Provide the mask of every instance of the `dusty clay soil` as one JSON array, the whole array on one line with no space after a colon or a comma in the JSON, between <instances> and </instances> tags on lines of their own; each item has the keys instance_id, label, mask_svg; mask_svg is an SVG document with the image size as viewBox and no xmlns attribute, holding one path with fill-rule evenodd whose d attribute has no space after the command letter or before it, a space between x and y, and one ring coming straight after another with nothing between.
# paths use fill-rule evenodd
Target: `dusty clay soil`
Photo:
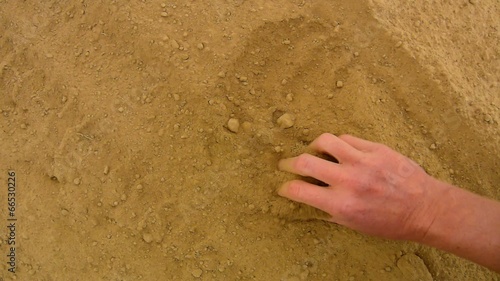
<instances>
[{"instance_id":1,"label":"dusty clay soil","mask_svg":"<svg viewBox=\"0 0 500 281\"><path fill-rule=\"evenodd\" d=\"M321 213L278 197L275 188L294 176L276 171L277 160L301 153L309 142L323 132L347 133L384 143L417 161L433 176L488 197L500 199L500 125L500 4L497 0L417 1L395 3L387 0L339 1L264 0L168 1L26 1L0 0L0 211L2 223L7 224L7 171L16 171L17 186L16 275L7 271L8 244L2 238L0 280L471 280L499 280L498 275L476 265L440 251L411 243L387 241L359 234L340 226L315 220ZM276 120L286 112L292 116L291 128L282 129ZM1 237L9 235L4 225Z\"/></svg>"}]
</instances>

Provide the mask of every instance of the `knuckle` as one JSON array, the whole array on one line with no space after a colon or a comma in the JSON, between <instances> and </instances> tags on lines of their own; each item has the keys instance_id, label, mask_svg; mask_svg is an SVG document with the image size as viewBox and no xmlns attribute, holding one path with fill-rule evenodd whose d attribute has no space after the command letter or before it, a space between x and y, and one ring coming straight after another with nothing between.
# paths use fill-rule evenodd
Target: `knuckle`
<instances>
[{"instance_id":1,"label":"knuckle","mask_svg":"<svg viewBox=\"0 0 500 281\"><path fill-rule=\"evenodd\" d=\"M296 198L300 198L302 194L302 186L300 183L300 181L295 180L288 183L288 192L291 197Z\"/></svg>"},{"instance_id":2,"label":"knuckle","mask_svg":"<svg viewBox=\"0 0 500 281\"><path fill-rule=\"evenodd\" d=\"M352 179L351 185L354 192L359 195L367 195L367 194L371 196L376 195L383 193L383 188L379 183L381 179L379 174L376 172L372 173L366 173L358 176Z\"/></svg>"}]
</instances>

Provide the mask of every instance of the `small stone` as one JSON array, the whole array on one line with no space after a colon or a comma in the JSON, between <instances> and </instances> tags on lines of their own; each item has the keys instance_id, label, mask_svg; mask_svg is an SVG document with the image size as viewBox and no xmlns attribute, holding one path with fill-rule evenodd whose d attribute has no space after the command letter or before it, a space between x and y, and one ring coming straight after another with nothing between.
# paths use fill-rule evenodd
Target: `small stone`
<instances>
[{"instance_id":1,"label":"small stone","mask_svg":"<svg viewBox=\"0 0 500 281\"><path fill-rule=\"evenodd\" d=\"M283 79L281 82L282 85L286 85L288 83L287 79Z\"/></svg>"},{"instance_id":2,"label":"small stone","mask_svg":"<svg viewBox=\"0 0 500 281\"><path fill-rule=\"evenodd\" d=\"M122 194L120 198L120 200L125 201L127 199L127 195L126 194Z\"/></svg>"},{"instance_id":3,"label":"small stone","mask_svg":"<svg viewBox=\"0 0 500 281\"><path fill-rule=\"evenodd\" d=\"M238 133L240 124L238 119L232 118L230 120L229 118L227 125L229 130L234 133Z\"/></svg>"},{"instance_id":4,"label":"small stone","mask_svg":"<svg viewBox=\"0 0 500 281\"><path fill-rule=\"evenodd\" d=\"M65 209L63 209L62 208L61 213L63 216L67 216L69 213L69 211Z\"/></svg>"},{"instance_id":5,"label":"small stone","mask_svg":"<svg viewBox=\"0 0 500 281\"><path fill-rule=\"evenodd\" d=\"M437 147L435 143L434 143L432 144L431 144L429 148L432 150L435 150Z\"/></svg>"},{"instance_id":6,"label":"small stone","mask_svg":"<svg viewBox=\"0 0 500 281\"><path fill-rule=\"evenodd\" d=\"M142 184L138 184L136 187L137 190L142 190L143 189L143 185Z\"/></svg>"},{"instance_id":7,"label":"small stone","mask_svg":"<svg viewBox=\"0 0 500 281\"><path fill-rule=\"evenodd\" d=\"M402 46L403 42L402 41L398 41L396 44L396 48L398 48Z\"/></svg>"},{"instance_id":8,"label":"small stone","mask_svg":"<svg viewBox=\"0 0 500 281\"><path fill-rule=\"evenodd\" d=\"M153 241L153 237L152 235L148 233L144 233L142 239L143 237L143 240L147 243L151 243Z\"/></svg>"},{"instance_id":9,"label":"small stone","mask_svg":"<svg viewBox=\"0 0 500 281\"><path fill-rule=\"evenodd\" d=\"M354 52L354 56L357 57L359 56L359 52Z\"/></svg>"},{"instance_id":10,"label":"small stone","mask_svg":"<svg viewBox=\"0 0 500 281\"><path fill-rule=\"evenodd\" d=\"M178 42L174 39L172 39L171 44L171 46L175 49L179 49L180 46Z\"/></svg>"},{"instance_id":11,"label":"small stone","mask_svg":"<svg viewBox=\"0 0 500 281\"><path fill-rule=\"evenodd\" d=\"M244 131L249 132L250 132L252 128L252 124L250 122L246 121L242 123L242 126L241 126Z\"/></svg>"},{"instance_id":12,"label":"small stone","mask_svg":"<svg viewBox=\"0 0 500 281\"><path fill-rule=\"evenodd\" d=\"M26 129L27 128L26 124L22 123L20 127L22 128L20 129Z\"/></svg>"},{"instance_id":13,"label":"small stone","mask_svg":"<svg viewBox=\"0 0 500 281\"><path fill-rule=\"evenodd\" d=\"M203 50L204 48L204 44L203 43L199 43L198 42L197 47L199 50Z\"/></svg>"},{"instance_id":14,"label":"small stone","mask_svg":"<svg viewBox=\"0 0 500 281\"><path fill-rule=\"evenodd\" d=\"M225 78L226 77L226 73L224 71L220 71L222 72L219 72L217 76L221 78Z\"/></svg>"},{"instance_id":15,"label":"small stone","mask_svg":"<svg viewBox=\"0 0 500 281\"><path fill-rule=\"evenodd\" d=\"M168 15L168 13L166 12L161 12L161 16L163 17L167 17Z\"/></svg>"},{"instance_id":16,"label":"small stone","mask_svg":"<svg viewBox=\"0 0 500 281\"><path fill-rule=\"evenodd\" d=\"M175 101L179 101L180 100L180 96L177 94L173 94L174 99Z\"/></svg>"},{"instance_id":17,"label":"small stone","mask_svg":"<svg viewBox=\"0 0 500 281\"><path fill-rule=\"evenodd\" d=\"M248 80L249 79L245 76L241 76L240 78L239 76L239 80L242 82L247 82Z\"/></svg>"},{"instance_id":18,"label":"small stone","mask_svg":"<svg viewBox=\"0 0 500 281\"><path fill-rule=\"evenodd\" d=\"M109 174L109 167L107 164L104 168L103 174L104 173L105 175Z\"/></svg>"},{"instance_id":19,"label":"small stone","mask_svg":"<svg viewBox=\"0 0 500 281\"><path fill-rule=\"evenodd\" d=\"M331 99L335 96L331 93L329 93L327 96L328 99Z\"/></svg>"},{"instance_id":20,"label":"small stone","mask_svg":"<svg viewBox=\"0 0 500 281\"><path fill-rule=\"evenodd\" d=\"M294 116L288 113L286 113L277 119L277 124L283 129L291 128L294 124L295 120Z\"/></svg>"},{"instance_id":21,"label":"small stone","mask_svg":"<svg viewBox=\"0 0 500 281\"><path fill-rule=\"evenodd\" d=\"M204 273L203 272L202 270L198 268L199 269L195 269L191 271L191 274L196 278L202 277L200 276Z\"/></svg>"},{"instance_id":22,"label":"small stone","mask_svg":"<svg viewBox=\"0 0 500 281\"><path fill-rule=\"evenodd\" d=\"M184 60L188 60L190 58L189 54L185 53L184 53L180 55L180 58Z\"/></svg>"},{"instance_id":23,"label":"small stone","mask_svg":"<svg viewBox=\"0 0 500 281\"><path fill-rule=\"evenodd\" d=\"M343 81L337 81L336 84L337 88L342 88L344 86Z\"/></svg>"},{"instance_id":24,"label":"small stone","mask_svg":"<svg viewBox=\"0 0 500 281\"><path fill-rule=\"evenodd\" d=\"M118 110L120 113L124 112L124 108L123 107L119 107Z\"/></svg>"},{"instance_id":25,"label":"small stone","mask_svg":"<svg viewBox=\"0 0 500 281\"><path fill-rule=\"evenodd\" d=\"M290 93L286 95L286 100L290 102L293 101L293 94Z\"/></svg>"},{"instance_id":26,"label":"small stone","mask_svg":"<svg viewBox=\"0 0 500 281\"><path fill-rule=\"evenodd\" d=\"M81 183L81 179L79 178L75 178L73 181L73 182L75 185L79 185Z\"/></svg>"}]
</instances>

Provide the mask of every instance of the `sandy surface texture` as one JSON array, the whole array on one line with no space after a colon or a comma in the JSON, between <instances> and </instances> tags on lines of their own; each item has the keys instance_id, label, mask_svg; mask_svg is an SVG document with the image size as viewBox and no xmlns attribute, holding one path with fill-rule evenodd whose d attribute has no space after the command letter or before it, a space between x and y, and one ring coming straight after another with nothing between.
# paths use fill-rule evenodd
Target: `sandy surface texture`
<instances>
[{"instance_id":1,"label":"sandy surface texture","mask_svg":"<svg viewBox=\"0 0 500 281\"><path fill-rule=\"evenodd\" d=\"M472 263L437 250L411 243L388 241L362 235L341 226L316 220L324 214L276 196L276 188L294 176L276 171L277 160L302 153L309 142L324 132L347 133L384 143L415 160L433 176L490 198L500 199L500 110L500 3L496 0L420 1L259 0L171 1L26 1L0 0L0 219L2 223L0 250L0 280L421 280L499 280L498 275ZM16 172L16 208L11 217L7 211L8 171ZM10 238L15 233L15 274L9 272ZM5 227L15 221L15 232Z\"/></svg>"}]
</instances>

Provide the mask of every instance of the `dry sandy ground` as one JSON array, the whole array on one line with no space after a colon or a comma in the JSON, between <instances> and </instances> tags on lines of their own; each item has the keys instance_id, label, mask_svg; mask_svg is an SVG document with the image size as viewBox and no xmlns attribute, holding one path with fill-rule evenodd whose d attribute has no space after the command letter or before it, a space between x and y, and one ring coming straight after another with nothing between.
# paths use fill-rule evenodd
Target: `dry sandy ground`
<instances>
[{"instance_id":1,"label":"dry sandy ground","mask_svg":"<svg viewBox=\"0 0 500 281\"><path fill-rule=\"evenodd\" d=\"M432 175L485 196L500 199L499 125L500 87L500 5L497 0L417 1L264 0L166 1L26 1L0 0L0 201L2 229L0 280L313 280L499 280L498 275L457 257L413 243L387 241L358 234L345 228L313 219L319 213L276 196L275 189L292 175L276 171L277 159L301 153L307 144L322 132L347 133L384 143L416 160ZM7 171L16 172L16 275L8 271ZM293 125L283 130L276 121L284 112L293 115ZM231 132L228 127L230 117L239 120L238 133Z\"/></svg>"}]
</instances>

